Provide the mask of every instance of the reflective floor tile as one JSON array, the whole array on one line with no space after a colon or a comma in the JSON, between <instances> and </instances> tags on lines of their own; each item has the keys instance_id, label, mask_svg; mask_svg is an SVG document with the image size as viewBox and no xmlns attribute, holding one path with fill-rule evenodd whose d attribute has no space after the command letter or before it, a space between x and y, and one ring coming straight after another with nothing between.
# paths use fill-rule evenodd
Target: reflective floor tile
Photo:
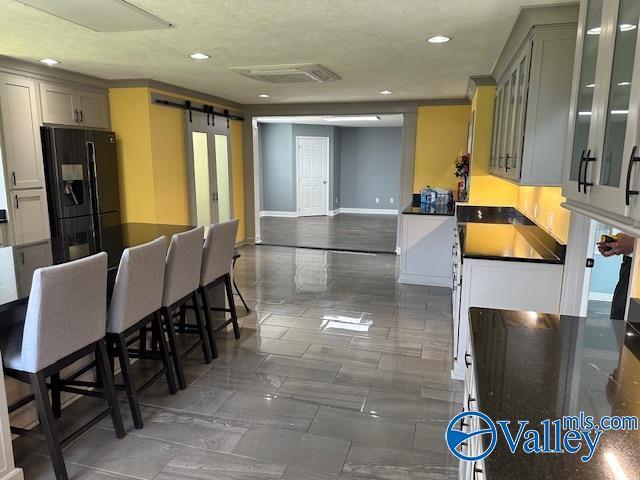
<instances>
[{"instance_id":1,"label":"reflective floor tile","mask_svg":"<svg viewBox=\"0 0 640 480\"><path fill-rule=\"evenodd\" d=\"M395 371L430 377L440 377L445 381L449 379L451 374L451 367L443 360L434 360L384 353L382 353L378 369L383 370Z\"/></svg>"},{"instance_id":2,"label":"reflective floor tile","mask_svg":"<svg viewBox=\"0 0 640 480\"><path fill-rule=\"evenodd\" d=\"M460 406L453 402L402 394L394 392L384 392L372 390L369 394L368 398L365 404L364 412L392 418L396 418L416 421L423 420L449 420L460 411Z\"/></svg>"},{"instance_id":3,"label":"reflective floor tile","mask_svg":"<svg viewBox=\"0 0 640 480\"><path fill-rule=\"evenodd\" d=\"M386 353L392 353L409 356L420 357L422 353L422 344L403 340L390 340L373 337L368 338L362 337L354 337L349 345L349 349L367 350Z\"/></svg>"},{"instance_id":4,"label":"reflective floor tile","mask_svg":"<svg viewBox=\"0 0 640 480\"><path fill-rule=\"evenodd\" d=\"M283 376L330 382L334 379L340 367L338 363L288 357L284 357L271 355L255 370L267 374L275 374Z\"/></svg>"},{"instance_id":5,"label":"reflective floor tile","mask_svg":"<svg viewBox=\"0 0 640 480\"><path fill-rule=\"evenodd\" d=\"M410 422L396 421L373 415L369 415L335 408L321 407L309 429L309 433L345 439L353 442L370 443L380 447L406 449L412 448L415 430L415 423Z\"/></svg>"},{"instance_id":6,"label":"reflective floor tile","mask_svg":"<svg viewBox=\"0 0 640 480\"><path fill-rule=\"evenodd\" d=\"M306 431L317 412L318 406L290 399L252 396L239 393L234 393L216 413L216 417L233 418L252 424Z\"/></svg>"},{"instance_id":7,"label":"reflective floor tile","mask_svg":"<svg viewBox=\"0 0 640 480\"><path fill-rule=\"evenodd\" d=\"M348 345L352 337L349 335L343 335L327 333L320 331L304 330L295 328L291 328L283 335L282 340L288 340L312 343L326 346L346 348Z\"/></svg>"},{"instance_id":8,"label":"reflective floor tile","mask_svg":"<svg viewBox=\"0 0 640 480\"><path fill-rule=\"evenodd\" d=\"M269 395L274 394L284 381L284 377L270 373L257 372L251 371L237 370L222 366L218 367L214 367L196 380L193 384L208 387L214 387L227 390L236 391L257 395Z\"/></svg>"},{"instance_id":9,"label":"reflective floor tile","mask_svg":"<svg viewBox=\"0 0 640 480\"><path fill-rule=\"evenodd\" d=\"M234 453L248 456L278 463L282 463L312 471L337 474L341 471L350 446L350 442L343 440L283 429L275 429L263 427L256 427L249 430L234 449Z\"/></svg>"},{"instance_id":10,"label":"reflective floor tile","mask_svg":"<svg viewBox=\"0 0 640 480\"><path fill-rule=\"evenodd\" d=\"M213 387L204 387L193 385L184 390L179 390L175 395L171 395L168 391L166 385L156 382L140 396L140 402L145 405L159 407L209 415L215 412L233 392ZM128 405L122 407L123 411L127 409Z\"/></svg>"},{"instance_id":11,"label":"reflective floor tile","mask_svg":"<svg viewBox=\"0 0 640 480\"><path fill-rule=\"evenodd\" d=\"M300 357L306 351L310 344L307 342L303 342L265 338L260 338L256 336L253 336L241 342L240 348L258 353L269 354L274 354L287 356Z\"/></svg>"},{"instance_id":12,"label":"reflective floor tile","mask_svg":"<svg viewBox=\"0 0 640 480\"><path fill-rule=\"evenodd\" d=\"M287 315L280 315L272 314L260 322L264 325L269 325L285 327L290 327L309 330L321 330L326 322L320 319L302 317Z\"/></svg>"},{"instance_id":13,"label":"reflective floor tile","mask_svg":"<svg viewBox=\"0 0 640 480\"><path fill-rule=\"evenodd\" d=\"M359 411L363 408L369 390L368 388L345 385L294 378L291 377L286 379L276 394L277 397L287 397L314 403L321 405L327 405Z\"/></svg>"},{"instance_id":14,"label":"reflective floor tile","mask_svg":"<svg viewBox=\"0 0 640 480\"><path fill-rule=\"evenodd\" d=\"M336 348L320 345L312 344L302 357L304 359L319 360L329 362L337 362L342 365L348 365L366 368L377 368L382 353L372 351L362 350L354 350L342 348Z\"/></svg>"}]
</instances>

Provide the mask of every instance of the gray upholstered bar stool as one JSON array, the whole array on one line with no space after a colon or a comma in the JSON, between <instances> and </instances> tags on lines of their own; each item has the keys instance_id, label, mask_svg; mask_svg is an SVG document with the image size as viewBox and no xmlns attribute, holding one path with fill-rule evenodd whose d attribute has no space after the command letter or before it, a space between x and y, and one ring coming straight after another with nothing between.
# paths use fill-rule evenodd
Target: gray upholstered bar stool
<instances>
[{"instance_id":1,"label":"gray upholstered bar stool","mask_svg":"<svg viewBox=\"0 0 640 480\"><path fill-rule=\"evenodd\" d=\"M204 319L202 317L196 292L199 286L200 274L203 250L202 245L204 234L204 227L199 227L183 233L173 235L167 254L161 312L164 320L169 341L170 351L177 377L179 388L186 389L186 381L181 360L181 354L176 337L176 327L173 316L177 308L180 313L183 321L180 329L180 333L195 333L200 336L200 341L192 346L202 345L205 362L209 363L211 359L210 346L206 336ZM184 323L185 305L193 301L196 324L187 329Z\"/></svg>"},{"instance_id":2,"label":"gray upholstered bar stool","mask_svg":"<svg viewBox=\"0 0 640 480\"><path fill-rule=\"evenodd\" d=\"M135 427L139 429L143 428L143 421L137 396L148 387L164 373L170 393L174 394L177 390L173 368L170 362L166 340L161 323L159 311L162 306L167 240L164 236L151 242L124 250L120 262L108 314L107 329L107 341L112 357L118 357L124 383L115 387L126 391ZM136 386L131 370L130 358L157 359L157 354L132 349L128 346L137 341L140 335L145 335L144 327L152 327L154 342L158 342L158 351L164 367L139 387Z\"/></svg>"},{"instance_id":3,"label":"gray upholstered bar stool","mask_svg":"<svg viewBox=\"0 0 640 480\"><path fill-rule=\"evenodd\" d=\"M111 374L105 341L106 326L107 254L102 253L60 265L37 269L34 273L25 322L4 333L1 343L6 374L31 385L39 416L41 434L27 430L11 427L14 433L39 436L45 438L57 480L64 480L68 478L62 452L62 448L85 432L110 413L116 434L121 439L125 434ZM68 437L60 441L54 425L55 421L45 378L60 374L61 370L78 360L95 352L97 369L103 392L109 407ZM77 388L62 388L69 392L94 396L95 392Z\"/></svg>"},{"instance_id":4,"label":"gray upholstered bar stool","mask_svg":"<svg viewBox=\"0 0 640 480\"><path fill-rule=\"evenodd\" d=\"M215 343L213 323L210 311L230 313L230 318L225 320L216 330L221 330L231 323L233 327L235 338L240 339L240 333L231 280L231 271L235 248L235 244L239 221L235 219L230 221L212 225L209 229L204 245L199 286L198 290L202 302L209 339L214 358L218 355ZM224 282L229 308L208 306L207 290Z\"/></svg>"}]
</instances>

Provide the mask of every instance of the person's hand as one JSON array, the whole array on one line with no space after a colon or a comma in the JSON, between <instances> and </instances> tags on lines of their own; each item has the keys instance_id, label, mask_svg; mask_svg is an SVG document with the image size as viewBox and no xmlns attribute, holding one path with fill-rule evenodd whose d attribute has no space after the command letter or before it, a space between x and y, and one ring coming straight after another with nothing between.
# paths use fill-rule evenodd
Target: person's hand
<instances>
[{"instance_id":1,"label":"person's hand","mask_svg":"<svg viewBox=\"0 0 640 480\"><path fill-rule=\"evenodd\" d=\"M597 245L600 252L604 257L608 257L618 255L629 255L633 252L634 248L635 238L626 234L620 233L617 241L609 243L602 242ZM610 251L605 249L610 248Z\"/></svg>"}]
</instances>

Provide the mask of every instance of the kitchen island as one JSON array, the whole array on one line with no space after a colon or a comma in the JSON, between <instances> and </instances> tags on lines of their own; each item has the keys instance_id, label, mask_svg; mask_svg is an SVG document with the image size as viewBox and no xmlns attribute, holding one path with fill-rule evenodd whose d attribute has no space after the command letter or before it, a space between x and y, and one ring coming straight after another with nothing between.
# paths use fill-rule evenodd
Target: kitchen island
<instances>
[{"instance_id":1,"label":"kitchen island","mask_svg":"<svg viewBox=\"0 0 640 480\"><path fill-rule=\"evenodd\" d=\"M638 416L640 412L640 398L638 386L640 379L640 319L638 303L632 300L628 322L600 316L586 318L484 308L470 308L471 340L465 355L467 362L465 381L465 410L483 412L493 420L530 421L528 427L543 432L540 421L584 413L598 420L605 416ZM584 462L579 458L589 451L585 445L577 454L526 454L520 449L512 454L500 432L494 452L474 466L488 480L515 478L520 480L583 479L640 479L640 444L637 431L604 431L590 461ZM472 473L473 465L463 461L460 471L470 473L465 478L475 478ZM483 436L481 448L486 448L489 436Z\"/></svg>"}]
</instances>

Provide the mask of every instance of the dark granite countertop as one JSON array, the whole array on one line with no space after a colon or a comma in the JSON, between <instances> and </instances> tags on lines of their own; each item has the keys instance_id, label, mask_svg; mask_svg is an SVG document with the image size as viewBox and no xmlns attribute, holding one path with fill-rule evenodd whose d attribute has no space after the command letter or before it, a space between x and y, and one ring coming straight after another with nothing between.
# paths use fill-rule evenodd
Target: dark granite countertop
<instances>
[{"instance_id":1,"label":"dark granite countertop","mask_svg":"<svg viewBox=\"0 0 640 480\"><path fill-rule=\"evenodd\" d=\"M406 207L402 212L403 214L412 215L440 216L455 216L455 204L445 205L433 207L424 207L419 204L414 203Z\"/></svg>"},{"instance_id":2,"label":"dark granite countertop","mask_svg":"<svg viewBox=\"0 0 640 480\"><path fill-rule=\"evenodd\" d=\"M598 419L606 415L640 415L640 323L611 320L605 315L585 318L479 308L470 308L473 361L476 378L478 410L495 420L527 420L541 432L540 421L583 412ZM577 454L524 454L521 448L512 455L501 433L494 451L484 461L487 480L513 479L526 480L568 479L640 479L640 432L604 431L591 461L583 463L579 455L587 452L585 447ZM638 302L632 302L629 318L640 322ZM621 476L615 465L616 461L626 476Z\"/></svg>"},{"instance_id":3,"label":"dark granite countertop","mask_svg":"<svg viewBox=\"0 0 640 480\"><path fill-rule=\"evenodd\" d=\"M463 205L457 208L457 217L463 258L498 260L542 263L563 264L566 250L566 246L561 244L545 231L513 207L484 207Z\"/></svg>"},{"instance_id":4,"label":"dark granite countertop","mask_svg":"<svg viewBox=\"0 0 640 480\"><path fill-rule=\"evenodd\" d=\"M100 239L94 230L74 232L73 240L68 242L64 239L60 239L28 245L12 246L0 248L0 326L8 321L5 317L18 306L26 304L30 290L32 274L35 268L62 263L102 251L108 252L108 264L110 275L114 279L123 249L128 247L142 244L164 235L170 240L171 235L193 228L189 226L137 223L124 223L101 228Z\"/></svg>"},{"instance_id":5,"label":"dark granite countertop","mask_svg":"<svg viewBox=\"0 0 640 480\"><path fill-rule=\"evenodd\" d=\"M7 211L3 209L0 209L0 224L9 222L8 221L7 218Z\"/></svg>"}]
</instances>

